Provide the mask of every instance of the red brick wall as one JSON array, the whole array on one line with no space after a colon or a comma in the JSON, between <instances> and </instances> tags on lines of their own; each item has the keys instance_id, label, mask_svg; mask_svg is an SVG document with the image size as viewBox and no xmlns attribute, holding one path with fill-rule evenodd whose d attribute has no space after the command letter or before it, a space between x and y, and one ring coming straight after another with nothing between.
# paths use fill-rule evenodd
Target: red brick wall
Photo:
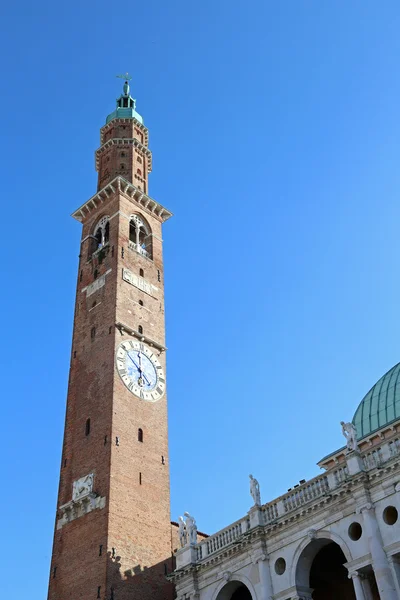
<instances>
[{"instance_id":1,"label":"red brick wall","mask_svg":"<svg viewBox=\"0 0 400 600\"><path fill-rule=\"evenodd\" d=\"M137 330L139 323L143 326L144 334L164 345L165 340L163 274L161 238L161 225L155 216L147 213L122 194L116 193L89 215L83 226L82 240L92 233L97 222L106 214L111 217L109 249L101 262L96 258L88 260L90 240L83 241L78 276L76 306L58 507L72 499L72 482L90 473L95 473L94 490L106 500L106 505L74 520L55 532L52 568L57 567L56 578L50 577L49 600L66 600L72 598L96 598L99 585L101 598L110 599L112 588L116 600L129 600L138 596L143 600L172 598L173 590L163 575L172 568L167 421L167 404L166 395L154 404L138 399L125 387L115 368L115 351L120 341L132 338L116 329L115 323L119 321ZM134 213L142 214L157 237L153 237L153 262L129 249L129 216ZM143 268L145 279L158 287L157 298L152 297L122 280L122 268L127 268L137 274ZM104 286L87 298L83 288L93 283L95 269L99 277L110 269ZM89 437L85 435L86 418L92 419ZM143 443L138 441L138 427L144 431ZM158 357L165 371L165 352ZM93 326L97 331L93 340L90 334ZM139 299L144 301L143 307L138 304ZM118 435L119 446L114 442ZM142 484L138 482L142 472ZM99 557L100 544L103 548Z\"/></svg>"},{"instance_id":2,"label":"red brick wall","mask_svg":"<svg viewBox=\"0 0 400 600\"><path fill-rule=\"evenodd\" d=\"M119 175L136 186L146 194L148 190L148 177L149 167L148 158L140 147L136 147L132 144L126 144L119 143L108 146L101 150L102 146L97 152L97 157L99 162L98 175L98 190L104 187L117 176ZM116 139L137 140L147 148L148 142L148 133L145 128L141 129L138 126L133 120L119 119L115 119L102 129L101 140L102 145L106 144L109 140Z\"/></svg>"}]
</instances>

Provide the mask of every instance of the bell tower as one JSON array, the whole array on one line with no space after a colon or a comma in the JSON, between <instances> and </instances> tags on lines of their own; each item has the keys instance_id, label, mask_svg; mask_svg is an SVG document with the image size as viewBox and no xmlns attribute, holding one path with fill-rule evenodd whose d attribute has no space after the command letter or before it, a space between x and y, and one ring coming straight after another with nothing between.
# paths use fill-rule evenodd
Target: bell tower
<instances>
[{"instance_id":1,"label":"bell tower","mask_svg":"<svg viewBox=\"0 0 400 600\"><path fill-rule=\"evenodd\" d=\"M72 598L112 600L166 600L172 596L172 588L165 578L171 556L170 491L168 452L162 238L162 225L172 214L148 194L148 175L151 170L152 156L148 146L148 132L130 94L129 80L126 76L122 95L100 131L100 146L95 155L98 174L98 191L72 214L82 227L66 415L48 600L68 600Z\"/></svg>"}]
</instances>

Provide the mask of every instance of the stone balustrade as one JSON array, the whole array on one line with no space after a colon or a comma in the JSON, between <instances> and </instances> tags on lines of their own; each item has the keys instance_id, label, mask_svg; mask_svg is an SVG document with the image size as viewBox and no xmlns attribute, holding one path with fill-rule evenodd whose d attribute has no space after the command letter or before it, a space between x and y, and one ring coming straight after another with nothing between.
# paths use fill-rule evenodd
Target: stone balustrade
<instances>
[{"instance_id":1,"label":"stone balustrade","mask_svg":"<svg viewBox=\"0 0 400 600\"><path fill-rule=\"evenodd\" d=\"M133 250L146 257L149 257L149 253L146 250L146 249L141 246L137 244L132 241L129 241L129 249Z\"/></svg>"},{"instance_id":2,"label":"stone balustrade","mask_svg":"<svg viewBox=\"0 0 400 600\"><path fill-rule=\"evenodd\" d=\"M207 538L197 545L197 551L198 561L209 555L214 553L233 543L250 529L250 521L247 516L242 519L230 525L226 528Z\"/></svg>"},{"instance_id":3,"label":"stone balustrade","mask_svg":"<svg viewBox=\"0 0 400 600\"><path fill-rule=\"evenodd\" d=\"M263 505L258 509L262 512L260 523L267 525L271 524L284 517L289 513L331 493L351 478L347 464L345 463L295 487L287 493L269 503ZM196 547L196 560L200 561L240 540L241 536L250 530L250 517L246 516L213 535L201 541ZM358 454L362 469L366 471L379 467L396 456L400 454L400 440L394 440L386 441L369 451Z\"/></svg>"}]
</instances>

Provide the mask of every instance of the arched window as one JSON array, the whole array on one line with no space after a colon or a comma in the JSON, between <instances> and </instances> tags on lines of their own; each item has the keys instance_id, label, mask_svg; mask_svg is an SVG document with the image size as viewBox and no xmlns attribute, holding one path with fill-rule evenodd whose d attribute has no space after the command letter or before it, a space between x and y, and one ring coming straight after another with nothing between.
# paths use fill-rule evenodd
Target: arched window
<instances>
[{"instance_id":1,"label":"arched window","mask_svg":"<svg viewBox=\"0 0 400 600\"><path fill-rule=\"evenodd\" d=\"M87 437L90 433L90 431L91 425L90 418L89 417L86 421L85 428L85 434Z\"/></svg>"},{"instance_id":2,"label":"arched window","mask_svg":"<svg viewBox=\"0 0 400 600\"><path fill-rule=\"evenodd\" d=\"M144 277L144 270L141 268L139 271L139 275L142 277Z\"/></svg>"},{"instance_id":3,"label":"arched window","mask_svg":"<svg viewBox=\"0 0 400 600\"><path fill-rule=\"evenodd\" d=\"M125 157L126 156L125 152L121 152L120 157Z\"/></svg>"},{"instance_id":4,"label":"arched window","mask_svg":"<svg viewBox=\"0 0 400 600\"><path fill-rule=\"evenodd\" d=\"M138 167L137 172L137 174L140 176L142 176L142 172Z\"/></svg>"},{"instance_id":5,"label":"arched window","mask_svg":"<svg viewBox=\"0 0 400 600\"><path fill-rule=\"evenodd\" d=\"M91 332L91 339L93 340L95 338L96 332L96 328L94 327L92 327Z\"/></svg>"},{"instance_id":6,"label":"arched window","mask_svg":"<svg viewBox=\"0 0 400 600\"><path fill-rule=\"evenodd\" d=\"M109 242L109 216L103 216L97 224L94 230L95 231L94 236L96 240L96 246L95 250L99 249Z\"/></svg>"},{"instance_id":7,"label":"arched window","mask_svg":"<svg viewBox=\"0 0 400 600\"><path fill-rule=\"evenodd\" d=\"M139 300L139 302L138 302L140 306L143 306L144 305L143 300Z\"/></svg>"},{"instance_id":8,"label":"arched window","mask_svg":"<svg viewBox=\"0 0 400 600\"><path fill-rule=\"evenodd\" d=\"M129 239L130 239L129 247L134 250L147 257L148 258L152 258L152 238L150 228L139 215L132 215L130 219Z\"/></svg>"},{"instance_id":9,"label":"arched window","mask_svg":"<svg viewBox=\"0 0 400 600\"><path fill-rule=\"evenodd\" d=\"M121 163L120 165L120 169L123 170L125 170L125 164Z\"/></svg>"},{"instance_id":10,"label":"arched window","mask_svg":"<svg viewBox=\"0 0 400 600\"><path fill-rule=\"evenodd\" d=\"M142 160L140 156L137 157L137 161L140 165L142 162Z\"/></svg>"},{"instance_id":11,"label":"arched window","mask_svg":"<svg viewBox=\"0 0 400 600\"><path fill-rule=\"evenodd\" d=\"M139 442L143 442L143 431L140 427L138 430L138 440Z\"/></svg>"},{"instance_id":12,"label":"arched window","mask_svg":"<svg viewBox=\"0 0 400 600\"><path fill-rule=\"evenodd\" d=\"M141 334L143 334L143 328L140 324L138 327L138 332Z\"/></svg>"},{"instance_id":13,"label":"arched window","mask_svg":"<svg viewBox=\"0 0 400 600\"><path fill-rule=\"evenodd\" d=\"M107 221L104 230L104 244L107 244L109 241L109 221Z\"/></svg>"}]
</instances>

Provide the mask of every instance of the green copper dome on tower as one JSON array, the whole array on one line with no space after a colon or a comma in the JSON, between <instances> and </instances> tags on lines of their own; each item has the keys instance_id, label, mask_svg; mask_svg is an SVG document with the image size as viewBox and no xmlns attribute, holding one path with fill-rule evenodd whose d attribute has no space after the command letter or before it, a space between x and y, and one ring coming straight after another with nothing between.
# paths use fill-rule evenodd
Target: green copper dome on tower
<instances>
[{"instance_id":1,"label":"green copper dome on tower","mask_svg":"<svg viewBox=\"0 0 400 600\"><path fill-rule=\"evenodd\" d=\"M352 421L357 430L357 438L360 439L400 418L400 363L398 363L383 376L378 381L365 396L359 405L355 413Z\"/></svg>"},{"instance_id":2,"label":"green copper dome on tower","mask_svg":"<svg viewBox=\"0 0 400 600\"><path fill-rule=\"evenodd\" d=\"M131 97L130 93L130 89L129 82L131 78L127 72L125 75L119 75L116 77L123 78L125 81L123 88L123 92L120 97L116 101L116 109L106 117L106 125L112 120L118 118L134 118L138 120L141 124L144 124L142 116L136 112L136 100Z\"/></svg>"}]
</instances>

